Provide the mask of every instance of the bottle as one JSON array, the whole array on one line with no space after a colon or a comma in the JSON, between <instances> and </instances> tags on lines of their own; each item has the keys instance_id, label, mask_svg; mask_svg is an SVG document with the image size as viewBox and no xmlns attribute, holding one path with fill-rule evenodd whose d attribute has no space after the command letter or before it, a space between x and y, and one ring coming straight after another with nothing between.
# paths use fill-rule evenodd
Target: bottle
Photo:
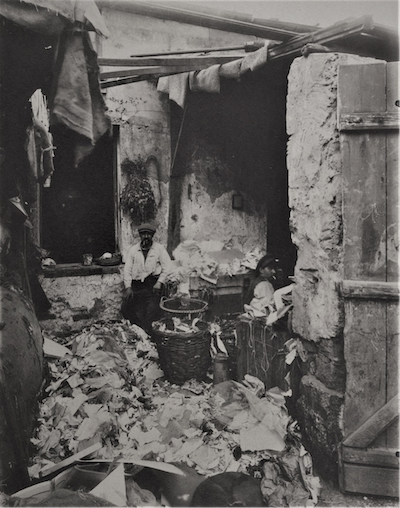
<instances>
[{"instance_id":1,"label":"bottle","mask_svg":"<svg viewBox=\"0 0 400 508\"><path fill-rule=\"evenodd\" d=\"M217 353L214 359L213 364L213 384L215 385L230 379L229 373L228 362L228 356L223 353Z\"/></svg>"}]
</instances>

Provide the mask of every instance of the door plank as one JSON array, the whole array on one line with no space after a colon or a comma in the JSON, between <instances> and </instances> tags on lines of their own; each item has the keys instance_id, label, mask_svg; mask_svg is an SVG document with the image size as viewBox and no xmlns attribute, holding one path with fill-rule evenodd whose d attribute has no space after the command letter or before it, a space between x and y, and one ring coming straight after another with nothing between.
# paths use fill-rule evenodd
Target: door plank
<instances>
[{"instance_id":1,"label":"door plank","mask_svg":"<svg viewBox=\"0 0 400 508\"><path fill-rule=\"evenodd\" d=\"M398 417L398 395L396 394L392 399L377 411L365 422L350 435L345 439L344 444L346 446L365 448L384 430Z\"/></svg>"},{"instance_id":2,"label":"door plank","mask_svg":"<svg viewBox=\"0 0 400 508\"><path fill-rule=\"evenodd\" d=\"M349 131L354 130L369 130L384 129L386 130L399 129L400 125L400 117L398 112L384 112L382 113L371 113L341 114L339 117L339 122L338 127L340 131L347 130Z\"/></svg>"},{"instance_id":3,"label":"door plank","mask_svg":"<svg viewBox=\"0 0 400 508\"><path fill-rule=\"evenodd\" d=\"M344 279L386 280L386 267L385 250L386 214L386 143L384 132L356 132L341 133L340 139L343 151L344 261ZM378 113L386 111L386 64L384 62L370 65L344 65L339 68L339 93L338 98L339 114L371 112Z\"/></svg>"},{"instance_id":4,"label":"door plank","mask_svg":"<svg viewBox=\"0 0 400 508\"><path fill-rule=\"evenodd\" d=\"M393 397L398 393L399 385L399 380L398 378L399 370L399 303L391 302L387 304L387 366L387 395L388 399ZM388 429L386 439L387 446L393 446L399 448L399 423L397 422Z\"/></svg>"},{"instance_id":5,"label":"door plank","mask_svg":"<svg viewBox=\"0 0 400 508\"><path fill-rule=\"evenodd\" d=\"M346 318L344 332L345 339L344 346L344 352L346 363L346 388L343 426L343 430L345 439L378 410L386 400L386 304L379 301L357 300L345 300L345 314Z\"/></svg>"},{"instance_id":6,"label":"door plank","mask_svg":"<svg viewBox=\"0 0 400 508\"><path fill-rule=\"evenodd\" d=\"M382 134L364 134L352 133L347 135L343 147L344 158L347 159L346 166L351 166L344 174L344 272L344 279L378 280L386 281L386 246L385 242L386 224L386 140Z\"/></svg>"},{"instance_id":7,"label":"door plank","mask_svg":"<svg viewBox=\"0 0 400 508\"><path fill-rule=\"evenodd\" d=\"M379 495L398 496L399 470L391 467L394 463L393 450L398 450L398 336L399 332L398 303L399 292L398 237L398 132L384 127L395 127L393 120L399 115L398 100L398 63L389 64L381 63L343 66L339 69L338 122L351 118L359 123L357 130L345 130L340 133L343 161L344 282L341 289L345 307L344 350L347 376L343 423L345 440L340 449L340 486L345 491ZM360 119L372 126L377 130L360 130ZM392 124L383 125L385 119L391 119ZM384 129L378 129L379 118Z\"/></svg>"},{"instance_id":8,"label":"door plank","mask_svg":"<svg viewBox=\"0 0 400 508\"><path fill-rule=\"evenodd\" d=\"M377 112L386 112L386 62L378 62L380 63L353 65L343 65L339 67L338 84L339 89L338 104L340 114L350 113Z\"/></svg>"},{"instance_id":9,"label":"door plank","mask_svg":"<svg viewBox=\"0 0 400 508\"><path fill-rule=\"evenodd\" d=\"M373 466L389 467L398 468L399 466L399 458L396 454L399 450L396 448L374 448L360 449L342 444L341 456L343 461L355 464L361 464Z\"/></svg>"},{"instance_id":10,"label":"door plank","mask_svg":"<svg viewBox=\"0 0 400 508\"><path fill-rule=\"evenodd\" d=\"M344 298L363 298L370 299L374 298L378 299L397 300L399 299L399 282L388 282L356 280L344 280L341 287L341 293Z\"/></svg>"},{"instance_id":11,"label":"door plank","mask_svg":"<svg viewBox=\"0 0 400 508\"><path fill-rule=\"evenodd\" d=\"M371 280L386 282L386 140L384 132L369 132L342 132L340 138L343 156L344 280ZM384 368L386 361L386 304L379 301L346 300L345 305L345 353L347 377L344 416L344 438L348 436L377 411L386 400L386 373ZM338 97L339 113L386 112L386 64L382 62L369 65L351 65L341 66L339 70L339 92Z\"/></svg>"},{"instance_id":12,"label":"door plank","mask_svg":"<svg viewBox=\"0 0 400 508\"><path fill-rule=\"evenodd\" d=\"M387 254L387 282L399 281L398 234L399 202L399 138L398 133L388 131L387 136ZM398 363L399 353L399 305L391 301L387 306L387 397L390 398L398 392L398 379L399 367ZM399 65L397 61L387 65L387 112L399 112ZM397 422L386 431L386 440L387 446L394 446L399 448L399 422Z\"/></svg>"},{"instance_id":13,"label":"door plank","mask_svg":"<svg viewBox=\"0 0 400 508\"><path fill-rule=\"evenodd\" d=\"M387 136L387 281L399 281L398 237L399 197L399 159L398 155L399 149L399 138L398 133L388 131ZM387 65L387 111L399 113L400 109L397 105L400 98L399 89L399 79L398 77L399 67L398 63L392 63Z\"/></svg>"},{"instance_id":14,"label":"door plank","mask_svg":"<svg viewBox=\"0 0 400 508\"><path fill-rule=\"evenodd\" d=\"M342 472L343 480L342 488L346 491L380 496L399 497L399 469L386 468L349 464L344 462L342 466L343 470Z\"/></svg>"}]
</instances>

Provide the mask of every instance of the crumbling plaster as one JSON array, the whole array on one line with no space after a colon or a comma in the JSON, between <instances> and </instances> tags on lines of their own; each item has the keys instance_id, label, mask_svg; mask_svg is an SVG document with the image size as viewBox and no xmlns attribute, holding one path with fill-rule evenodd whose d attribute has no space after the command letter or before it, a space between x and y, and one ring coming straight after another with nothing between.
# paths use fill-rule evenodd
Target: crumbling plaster
<instances>
[{"instance_id":1,"label":"crumbling plaster","mask_svg":"<svg viewBox=\"0 0 400 508\"><path fill-rule=\"evenodd\" d=\"M298 250L298 257L295 270L296 282L294 293L293 327L295 332L308 340L317 341L321 338L337 337L343 329L342 303L336 286L343 278L342 229L342 160L336 113L338 68L340 64L358 63L371 60L346 54L332 53L328 54L317 54L295 59L290 69L287 105L287 132L290 137L288 142L287 161L289 176L289 199L292 239Z\"/></svg>"},{"instance_id":2,"label":"crumbling plaster","mask_svg":"<svg viewBox=\"0 0 400 508\"><path fill-rule=\"evenodd\" d=\"M220 196L213 199L198 180L195 173L185 176L183 189L190 189L190 198L186 196L181 203L182 216L181 223L181 240L194 239L198 241L217 240L224 243L225 248L234 248L245 252L256 246L264 246L266 239L266 220L261 224L258 216L254 217L251 199L243 193L244 210L232 210L232 191L225 192Z\"/></svg>"},{"instance_id":3,"label":"crumbling plaster","mask_svg":"<svg viewBox=\"0 0 400 508\"><path fill-rule=\"evenodd\" d=\"M100 319L104 320L121 319L120 311L123 286L121 273L117 272L111 274L46 278L41 278L41 284L52 305L49 317L41 321L41 325L44 330L59 335L67 335L81 329Z\"/></svg>"}]
</instances>

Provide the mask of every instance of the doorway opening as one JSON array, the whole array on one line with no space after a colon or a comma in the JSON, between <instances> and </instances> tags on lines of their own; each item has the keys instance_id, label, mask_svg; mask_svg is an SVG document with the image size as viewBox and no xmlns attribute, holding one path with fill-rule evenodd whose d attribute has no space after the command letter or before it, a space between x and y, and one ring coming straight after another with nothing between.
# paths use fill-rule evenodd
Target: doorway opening
<instances>
[{"instance_id":1,"label":"doorway opening","mask_svg":"<svg viewBox=\"0 0 400 508\"><path fill-rule=\"evenodd\" d=\"M55 136L56 146L54 161L55 170L50 187L42 190L42 220L41 229L42 245L50 254L57 264L72 263L81 263L83 254L91 253L95 259L106 252L114 253L117 249L115 221L117 200L116 157L118 130L114 128L112 135L106 134L98 141L91 154L84 158L78 166L74 168L71 146L68 139L68 133L64 131Z\"/></svg>"},{"instance_id":2,"label":"doorway opening","mask_svg":"<svg viewBox=\"0 0 400 508\"><path fill-rule=\"evenodd\" d=\"M249 73L241 78L240 82L231 79L221 80L221 90L219 94L202 92L189 94L184 111L171 101L171 127L172 153L176 152L170 184L169 237L168 247L171 252L182 241L189 239L206 240L210 239L227 240L232 239L244 253L247 247L246 240L252 236L253 241L260 241L259 247L273 253L280 261L279 265L286 276L293 275L296 261L296 249L291 240L289 220L288 191L288 174L286 164L286 103L289 63L281 60L272 63L255 73ZM223 197L232 194L232 200L228 203ZM265 231L264 236L257 238L257 231ZM219 216L218 220L211 221L211 207L213 216ZM202 198L205 192L208 198ZM238 201L241 206L234 206Z\"/></svg>"}]
</instances>

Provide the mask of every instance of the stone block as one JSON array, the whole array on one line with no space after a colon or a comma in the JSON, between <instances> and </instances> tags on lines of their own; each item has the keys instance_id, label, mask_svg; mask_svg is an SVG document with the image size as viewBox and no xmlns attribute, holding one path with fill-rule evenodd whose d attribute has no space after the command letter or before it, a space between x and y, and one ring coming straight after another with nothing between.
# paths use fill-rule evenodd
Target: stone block
<instances>
[{"instance_id":1,"label":"stone block","mask_svg":"<svg viewBox=\"0 0 400 508\"><path fill-rule=\"evenodd\" d=\"M341 421L344 399L344 394L339 391L329 389L314 376L304 376L301 381L300 388L300 397L297 402L297 416L307 448L310 452L318 472L322 476L328 477L333 474L337 477L338 447L343 437L341 425Z\"/></svg>"},{"instance_id":2,"label":"stone block","mask_svg":"<svg viewBox=\"0 0 400 508\"><path fill-rule=\"evenodd\" d=\"M83 325L88 326L97 319L108 320L121 318L120 311L122 299L122 285L120 272L107 274L78 277L73 276L54 278L45 278L42 282L44 290L52 305L51 312L59 317L50 321L48 315L41 323L43 329L50 333L65 335L81 329Z\"/></svg>"},{"instance_id":3,"label":"stone block","mask_svg":"<svg viewBox=\"0 0 400 508\"><path fill-rule=\"evenodd\" d=\"M346 373L344 355L344 351L343 336L335 339L322 339L318 344L318 352L315 357L315 362L316 366L315 377L323 383L328 388L332 390L343 391L345 390Z\"/></svg>"},{"instance_id":4,"label":"stone block","mask_svg":"<svg viewBox=\"0 0 400 508\"><path fill-rule=\"evenodd\" d=\"M293 330L307 340L318 341L338 337L343 329L342 302L336 288L343 278L342 243L342 157L337 126L337 92L338 70L341 64L365 62L364 58L340 53L312 55L294 60L290 69L288 80L287 113L287 131L290 137L288 143L287 160L289 183L289 199L292 239L299 252L295 270L296 286L294 293Z\"/></svg>"}]
</instances>

